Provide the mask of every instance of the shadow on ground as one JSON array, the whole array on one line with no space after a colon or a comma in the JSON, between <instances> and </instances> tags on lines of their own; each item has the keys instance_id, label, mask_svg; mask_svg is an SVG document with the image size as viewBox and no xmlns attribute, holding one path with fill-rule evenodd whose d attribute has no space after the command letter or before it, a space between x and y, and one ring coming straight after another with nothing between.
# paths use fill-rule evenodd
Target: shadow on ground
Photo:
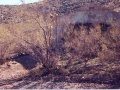
<instances>
[{"instance_id":1,"label":"shadow on ground","mask_svg":"<svg viewBox=\"0 0 120 90\"><path fill-rule=\"evenodd\" d=\"M36 64L37 64L37 60L34 60L36 59L32 56L28 55L22 55L24 56L19 56L15 58L15 62L16 61L21 64L24 68L29 70L35 68Z\"/></svg>"},{"instance_id":2,"label":"shadow on ground","mask_svg":"<svg viewBox=\"0 0 120 90\"><path fill-rule=\"evenodd\" d=\"M97 89L116 89L120 88L120 84L103 84L105 83L100 84L96 82L97 83L91 82L89 82L85 80L82 80L78 82L73 81L69 81L72 76L55 76L51 74L47 75L49 76L45 76L43 77L37 76L33 78L29 77L30 76L19 79L8 81L4 81L0 82L0 88L4 87L2 88L17 89L23 88L30 89L51 89L55 88L64 89L74 88L74 89L76 88L77 89L81 88L88 89L92 88ZM11 87L7 87L7 85L11 85Z\"/></svg>"}]
</instances>

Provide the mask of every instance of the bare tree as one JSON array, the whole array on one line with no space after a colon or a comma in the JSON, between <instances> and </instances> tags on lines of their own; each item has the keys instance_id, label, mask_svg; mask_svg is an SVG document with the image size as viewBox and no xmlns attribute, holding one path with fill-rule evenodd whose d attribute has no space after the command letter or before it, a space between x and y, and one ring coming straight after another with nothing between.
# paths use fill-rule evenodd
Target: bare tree
<instances>
[{"instance_id":1,"label":"bare tree","mask_svg":"<svg viewBox=\"0 0 120 90\"><path fill-rule=\"evenodd\" d=\"M26 4L26 6L23 0L21 0L23 6L25 11L28 13L28 17L34 22L33 27L37 28L35 29L37 30L32 30L32 33L28 35L25 33L21 31L22 32L16 31L14 23L14 21L11 21L8 27L9 32L16 38L15 43L19 46L25 50L23 51L25 51L36 58L39 62L43 64L43 67L47 68L56 66L58 62L59 58L58 51L57 53L57 49L56 45L53 51L53 47L52 44L54 40L56 44L57 42L57 35L53 35L55 29L57 32L56 26L57 28L56 19L56 15L49 10L49 15L48 13L45 12L48 12L41 9L40 11L37 9L40 9L38 4L32 4L34 5ZM26 36L28 38L24 38L22 35ZM38 34L38 38L36 35L37 34ZM49 7L47 8L49 9ZM35 27L34 25L35 23ZM36 34L34 33L36 32Z\"/></svg>"}]
</instances>

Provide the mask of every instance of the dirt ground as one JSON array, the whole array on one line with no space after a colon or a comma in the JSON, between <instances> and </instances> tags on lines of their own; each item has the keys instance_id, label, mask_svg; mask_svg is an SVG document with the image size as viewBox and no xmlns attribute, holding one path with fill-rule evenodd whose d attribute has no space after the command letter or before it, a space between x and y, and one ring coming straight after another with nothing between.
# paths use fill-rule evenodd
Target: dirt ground
<instances>
[{"instance_id":1,"label":"dirt ground","mask_svg":"<svg viewBox=\"0 0 120 90\"><path fill-rule=\"evenodd\" d=\"M110 84L105 84L95 83L84 81L80 81L76 83L76 82L71 81L72 77L73 79L73 75L71 76L66 76L58 75L60 76L55 76L51 74L48 75L43 77L37 76L32 77L30 76L24 76L27 75L29 71L25 69L22 65L14 61L12 61L8 63L11 64L11 67L7 68L5 68L6 65L1 66L0 71L1 71L0 74L0 89L99 89L114 88L118 88L113 85L113 86ZM83 77L82 77L83 79L85 78Z\"/></svg>"},{"instance_id":2,"label":"dirt ground","mask_svg":"<svg viewBox=\"0 0 120 90\"><path fill-rule=\"evenodd\" d=\"M0 89L107 89L111 88L110 89L114 88L115 89L120 88L119 84L118 86L114 84L110 83L108 83L103 79L106 83L96 82L94 80L97 75L98 74L93 74L94 72L94 69L96 72L96 68L98 71L99 67L97 66L98 68L95 67L92 72L92 73L88 75L89 74L84 74L84 76L81 75L83 74L77 74L81 72L81 70L76 69L72 71L71 69L71 73L73 74L67 75L57 75L49 74L45 76L36 75L30 76L29 73L30 72L29 68L32 67L34 70L33 66L34 65L30 66L32 65L30 64L34 62L29 60L29 63L26 59L25 61L26 57L22 57L21 60L16 61L12 61L8 62L9 66L8 68L7 64L4 64L0 66ZM96 65L99 63L94 61L96 60L92 60L95 62L88 62L88 65L89 67L87 72L89 72L89 70L91 66L94 63ZM38 68L37 64L35 65L37 69ZM24 64L20 64L23 62L24 62ZM28 64L28 65L26 64L27 62ZM76 66L79 67L81 66ZM77 72L74 71L76 70ZM90 81L89 79L90 77ZM99 81L98 79L97 81Z\"/></svg>"},{"instance_id":3,"label":"dirt ground","mask_svg":"<svg viewBox=\"0 0 120 90\"><path fill-rule=\"evenodd\" d=\"M49 75L50 76L46 76L42 78L38 77L35 78L30 80L31 79L23 79L11 80L7 81L9 80L1 81L0 84L0 89L102 89L111 88L115 88L115 87L108 84L104 84L90 83L85 82L83 83L78 83L70 82L72 83L65 81L57 82L53 76Z\"/></svg>"}]
</instances>

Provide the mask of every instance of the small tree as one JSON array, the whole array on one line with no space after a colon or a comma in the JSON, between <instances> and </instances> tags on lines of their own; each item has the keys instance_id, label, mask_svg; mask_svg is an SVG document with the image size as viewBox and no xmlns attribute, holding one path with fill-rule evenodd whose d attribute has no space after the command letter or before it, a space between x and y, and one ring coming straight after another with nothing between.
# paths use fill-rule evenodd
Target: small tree
<instances>
[{"instance_id":1,"label":"small tree","mask_svg":"<svg viewBox=\"0 0 120 90\"><path fill-rule=\"evenodd\" d=\"M11 21L8 27L9 32L12 34L15 39L15 43L22 48L28 53L33 56L41 63L42 63L43 67L47 68L56 66L58 62L59 58L59 57L56 45L54 45L52 46L54 40L55 44L57 43L57 36L56 34L58 33L54 34L54 31L57 31L56 27L57 27L56 21L57 15L52 13L50 10L49 11L49 15L46 10L45 12L44 9L44 8L39 11L38 9L40 9L38 4L28 5L30 4L26 5L25 4L23 0L20 1L24 4L22 4L24 8L25 11L26 9L26 12L31 21L34 21L31 23L34 23L33 26L35 29L34 31L34 28L28 36L27 33L23 33L25 32L21 30L17 31L16 30L15 26L13 21ZM49 7L47 8L49 9Z\"/></svg>"}]
</instances>

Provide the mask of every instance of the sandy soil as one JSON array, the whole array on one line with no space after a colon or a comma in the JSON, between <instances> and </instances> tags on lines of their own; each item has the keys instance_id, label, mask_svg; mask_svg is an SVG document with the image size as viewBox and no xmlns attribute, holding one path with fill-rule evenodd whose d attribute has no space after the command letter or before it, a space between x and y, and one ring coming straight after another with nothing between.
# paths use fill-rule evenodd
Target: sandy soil
<instances>
[{"instance_id":1,"label":"sandy soil","mask_svg":"<svg viewBox=\"0 0 120 90\"><path fill-rule=\"evenodd\" d=\"M21 64L14 61L12 61L8 62L8 63L1 66L0 67L0 80L4 80L11 79L18 78L22 77L28 73L29 71L24 68ZM9 65L9 66L8 67L8 65Z\"/></svg>"}]
</instances>

